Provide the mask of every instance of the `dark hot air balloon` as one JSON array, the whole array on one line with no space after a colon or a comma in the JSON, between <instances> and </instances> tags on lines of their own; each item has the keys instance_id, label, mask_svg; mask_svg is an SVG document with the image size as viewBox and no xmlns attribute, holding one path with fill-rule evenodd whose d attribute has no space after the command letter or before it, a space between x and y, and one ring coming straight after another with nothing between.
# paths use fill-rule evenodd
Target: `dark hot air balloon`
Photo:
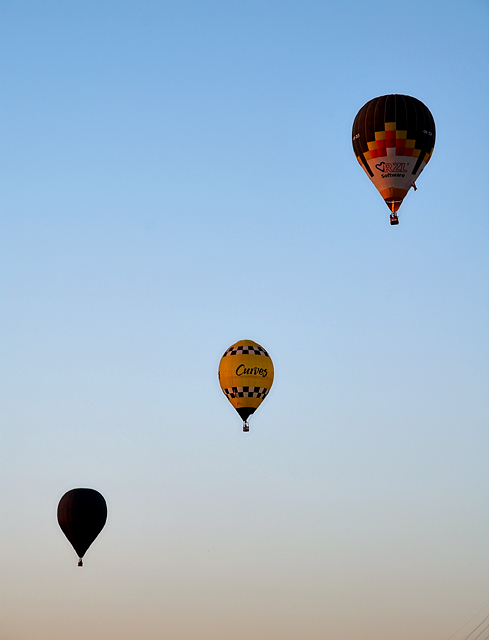
<instances>
[{"instance_id":1,"label":"dark hot air balloon","mask_svg":"<svg viewBox=\"0 0 489 640\"><path fill-rule=\"evenodd\" d=\"M82 558L104 526L107 518L107 506L104 497L95 490L87 488L76 488L65 493L58 504L57 515L59 525L79 557L78 566L83 566Z\"/></svg>"},{"instance_id":2,"label":"dark hot air balloon","mask_svg":"<svg viewBox=\"0 0 489 640\"><path fill-rule=\"evenodd\" d=\"M405 95L386 95L369 100L360 110L353 123L352 136L353 148L358 161L383 198L391 212L390 218L391 224L398 224L397 212L404 198L412 186L416 189L415 182L431 157L435 142L435 124L431 112L419 99Z\"/></svg>"}]
</instances>

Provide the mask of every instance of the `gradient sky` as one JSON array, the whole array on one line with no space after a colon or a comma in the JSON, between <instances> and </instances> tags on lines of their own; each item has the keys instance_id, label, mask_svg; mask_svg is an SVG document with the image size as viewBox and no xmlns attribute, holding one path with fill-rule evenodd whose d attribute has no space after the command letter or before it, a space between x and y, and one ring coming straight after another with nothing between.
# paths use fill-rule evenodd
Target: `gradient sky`
<instances>
[{"instance_id":1,"label":"gradient sky","mask_svg":"<svg viewBox=\"0 0 489 640\"><path fill-rule=\"evenodd\" d=\"M482 1L415 0L409 3L285 1L2 1L0 9L0 150L1 436L0 633L2 640L140 640L146 638L177 640L448 640L463 640L471 626L454 633L489 602L488 346L488 5ZM399 227L390 227L387 207L357 163L351 147L351 122L366 101L387 93L411 94L426 103L436 120L437 138L432 160L402 206ZM275 363L275 385L243 435L240 419L219 388L216 370L224 350L243 337L264 345ZM83 570L56 522L56 505L67 489L92 486L107 498L107 525L87 554Z\"/></svg>"}]
</instances>

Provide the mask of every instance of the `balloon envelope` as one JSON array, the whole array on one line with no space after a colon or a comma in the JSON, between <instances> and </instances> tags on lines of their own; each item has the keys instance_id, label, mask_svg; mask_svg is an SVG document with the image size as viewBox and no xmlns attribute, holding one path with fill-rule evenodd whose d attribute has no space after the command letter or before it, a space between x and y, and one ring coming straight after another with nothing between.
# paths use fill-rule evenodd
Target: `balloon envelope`
<instances>
[{"instance_id":1,"label":"balloon envelope","mask_svg":"<svg viewBox=\"0 0 489 640\"><path fill-rule=\"evenodd\" d=\"M360 110L353 123L352 136L353 148L358 161L382 196L391 211L396 213L404 198L430 159L434 148L436 131L433 116L427 107L418 99L403 95L386 95L369 100Z\"/></svg>"},{"instance_id":2,"label":"balloon envelope","mask_svg":"<svg viewBox=\"0 0 489 640\"><path fill-rule=\"evenodd\" d=\"M57 515L59 525L80 558L80 566L81 560L90 546L103 528L107 518L107 506L104 497L95 490L87 488L76 488L65 493L58 504Z\"/></svg>"},{"instance_id":3,"label":"balloon envelope","mask_svg":"<svg viewBox=\"0 0 489 640\"><path fill-rule=\"evenodd\" d=\"M257 343L250 340L241 340L236 343L226 350L220 362L218 374L220 385L224 393L244 422L244 430L247 431L247 419L257 409L268 394L273 382L274 372L272 360L266 350Z\"/></svg>"}]
</instances>

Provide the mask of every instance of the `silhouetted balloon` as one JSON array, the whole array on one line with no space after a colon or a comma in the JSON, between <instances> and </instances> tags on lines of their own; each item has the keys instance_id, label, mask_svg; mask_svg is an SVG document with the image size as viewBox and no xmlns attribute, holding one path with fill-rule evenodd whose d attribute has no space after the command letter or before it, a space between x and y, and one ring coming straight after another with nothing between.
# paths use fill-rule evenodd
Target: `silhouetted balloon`
<instances>
[{"instance_id":1,"label":"silhouetted balloon","mask_svg":"<svg viewBox=\"0 0 489 640\"><path fill-rule=\"evenodd\" d=\"M415 182L431 157L435 142L435 124L432 114L422 102L415 98L403 95L386 95L369 100L360 110L353 123L352 136L353 148L358 161L383 198L391 211L391 224L398 224L397 212L404 198L412 186L416 189Z\"/></svg>"},{"instance_id":2,"label":"silhouetted balloon","mask_svg":"<svg viewBox=\"0 0 489 640\"><path fill-rule=\"evenodd\" d=\"M87 488L76 488L65 493L58 504L57 515L59 525L80 558L77 566L83 566L82 558L104 526L107 518L107 506L104 497L95 490Z\"/></svg>"},{"instance_id":3,"label":"silhouetted balloon","mask_svg":"<svg viewBox=\"0 0 489 640\"><path fill-rule=\"evenodd\" d=\"M218 376L221 387L226 396L243 420L243 431L249 431L247 419L259 406L268 394L273 382L274 370L272 361L265 349L255 342L248 340L241 340L227 349L220 361Z\"/></svg>"}]
</instances>

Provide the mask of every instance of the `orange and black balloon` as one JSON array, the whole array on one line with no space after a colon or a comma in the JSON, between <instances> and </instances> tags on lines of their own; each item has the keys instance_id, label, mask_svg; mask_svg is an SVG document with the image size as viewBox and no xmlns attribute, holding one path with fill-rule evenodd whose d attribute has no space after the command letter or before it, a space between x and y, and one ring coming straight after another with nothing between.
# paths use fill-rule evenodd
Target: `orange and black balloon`
<instances>
[{"instance_id":1,"label":"orange and black balloon","mask_svg":"<svg viewBox=\"0 0 489 640\"><path fill-rule=\"evenodd\" d=\"M360 109L353 123L352 138L353 148L358 161L382 196L391 211L391 224L398 224L397 212L404 198L411 187L415 188L415 181L431 158L435 142L435 124L431 112L419 99L404 95L386 95L370 100Z\"/></svg>"},{"instance_id":2,"label":"orange and black balloon","mask_svg":"<svg viewBox=\"0 0 489 640\"><path fill-rule=\"evenodd\" d=\"M218 378L222 390L243 421L243 432L249 432L248 419L256 410L267 396L273 383L274 369L272 361L267 351L259 344L251 340L240 340L227 349L220 361L218 372Z\"/></svg>"},{"instance_id":3,"label":"orange and black balloon","mask_svg":"<svg viewBox=\"0 0 489 640\"><path fill-rule=\"evenodd\" d=\"M57 515L59 525L79 557L78 566L83 566L82 559L88 549L103 528L107 518L107 506L104 497L95 490L87 488L76 488L65 493L58 504Z\"/></svg>"}]
</instances>

